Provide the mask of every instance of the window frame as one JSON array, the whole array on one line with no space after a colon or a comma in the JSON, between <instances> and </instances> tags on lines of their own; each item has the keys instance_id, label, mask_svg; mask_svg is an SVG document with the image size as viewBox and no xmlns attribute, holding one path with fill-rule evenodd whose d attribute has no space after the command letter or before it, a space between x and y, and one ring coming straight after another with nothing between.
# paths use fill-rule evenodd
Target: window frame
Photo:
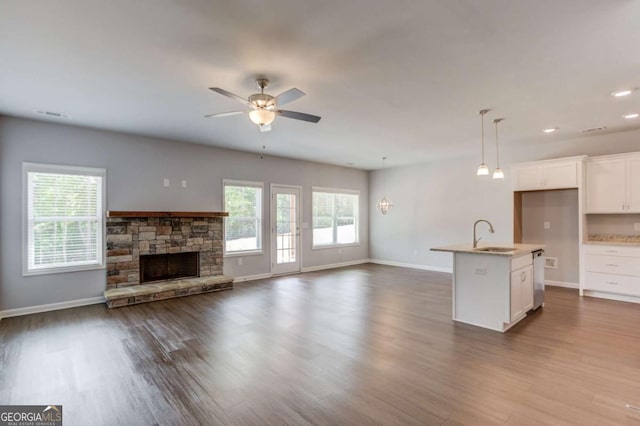
<instances>
[{"instance_id":1,"label":"window frame","mask_svg":"<svg viewBox=\"0 0 640 426\"><path fill-rule=\"evenodd\" d=\"M311 191L311 228L312 250L316 250L360 246L360 201L360 190L312 186ZM357 210L357 214L354 216L356 228L355 232L356 240L355 242L345 243L337 243L317 245L315 242L313 221L314 217L314 203L313 201L315 192L328 193L343 195L357 195L357 202L356 206ZM334 220L333 232L336 236L337 229L335 225L336 221Z\"/></svg>"},{"instance_id":2,"label":"window frame","mask_svg":"<svg viewBox=\"0 0 640 426\"><path fill-rule=\"evenodd\" d=\"M259 231L257 232L257 236L260 248L256 249L228 252L227 250L226 231L227 221L230 216L224 217L223 242L223 257L236 257L256 255L260 255L264 254L264 213L265 199L264 182L248 181L232 179L223 179L222 190L222 202L223 210L226 211L226 186L235 186L257 188L261 189L261 205L255 210L260 212L259 225Z\"/></svg>"},{"instance_id":3,"label":"window frame","mask_svg":"<svg viewBox=\"0 0 640 426\"><path fill-rule=\"evenodd\" d=\"M90 167L23 162L22 168L22 262L23 276L32 276L95 270L106 269L106 182L107 176L106 169ZM29 210L29 182L28 177L29 173L42 173L89 176L96 176L101 178L99 189L98 201L100 205L98 218L100 229L96 243L98 263L84 265L58 266L30 269L29 260L29 244L30 238L29 225L30 221Z\"/></svg>"}]
</instances>

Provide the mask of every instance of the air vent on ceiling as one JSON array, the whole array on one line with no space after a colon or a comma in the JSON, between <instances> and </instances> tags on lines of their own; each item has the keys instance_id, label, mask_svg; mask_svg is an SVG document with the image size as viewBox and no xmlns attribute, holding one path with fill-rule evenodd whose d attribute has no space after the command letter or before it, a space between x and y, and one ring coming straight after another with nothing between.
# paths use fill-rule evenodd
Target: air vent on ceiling
<instances>
[{"instance_id":1,"label":"air vent on ceiling","mask_svg":"<svg viewBox=\"0 0 640 426\"><path fill-rule=\"evenodd\" d=\"M36 109L33 111L37 114L52 118L64 119L68 119L71 117L68 115L56 112L40 110Z\"/></svg>"},{"instance_id":2,"label":"air vent on ceiling","mask_svg":"<svg viewBox=\"0 0 640 426\"><path fill-rule=\"evenodd\" d=\"M606 126L599 126L601 127L596 127L583 130L582 129L582 133L590 133L602 131L606 130Z\"/></svg>"}]
</instances>

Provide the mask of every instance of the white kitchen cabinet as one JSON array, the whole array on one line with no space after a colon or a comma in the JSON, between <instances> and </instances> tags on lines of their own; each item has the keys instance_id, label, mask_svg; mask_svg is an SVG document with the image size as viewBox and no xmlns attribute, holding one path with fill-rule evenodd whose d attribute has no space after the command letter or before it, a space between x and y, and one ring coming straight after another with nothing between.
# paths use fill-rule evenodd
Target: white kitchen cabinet
<instances>
[{"instance_id":1,"label":"white kitchen cabinet","mask_svg":"<svg viewBox=\"0 0 640 426\"><path fill-rule=\"evenodd\" d=\"M640 247L604 245L586 245L584 251L585 281L583 290L593 291L628 296L640 297Z\"/></svg>"},{"instance_id":2,"label":"white kitchen cabinet","mask_svg":"<svg viewBox=\"0 0 640 426\"><path fill-rule=\"evenodd\" d=\"M595 158L588 161L586 167L586 213L640 213L640 157L631 155L618 155Z\"/></svg>"},{"instance_id":3,"label":"white kitchen cabinet","mask_svg":"<svg viewBox=\"0 0 640 426\"><path fill-rule=\"evenodd\" d=\"M513 191L543 190L569 188L575 188L579 186L581 169L580 165L583 161L583 157L567 159L540 161L515 165L512 170L513 180Z\"/></svg>"},{"instance_id":4,"label":"white kitchen cabinet","mask_svg":"<svg viewBox=\"0 0 640 426\"><path fill-rule=\"evenodd\" d=\"M510 292L510 319L512 323L522 317L528 311L533 308L533 268L530 264L529 266L512 271L511 275Z\"/></svg>"}]
</instances>

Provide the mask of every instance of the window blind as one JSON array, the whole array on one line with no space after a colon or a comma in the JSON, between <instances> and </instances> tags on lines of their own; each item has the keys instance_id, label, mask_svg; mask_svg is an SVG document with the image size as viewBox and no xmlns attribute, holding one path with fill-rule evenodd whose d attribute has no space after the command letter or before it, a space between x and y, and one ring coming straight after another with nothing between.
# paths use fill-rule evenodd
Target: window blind
<instances>
[{"instance_id":1,"label":"window blind","mask_svg":"<svg viewBox=\"0 0 640 426\"><path fill-rule=\"evenodd\" d=\"M27 269L31 271L92 265L101 265L103 261L103 243L102 234L103 209L102 200L103 176L58 172L27 171Z\"/></svg>"}]
</instances>

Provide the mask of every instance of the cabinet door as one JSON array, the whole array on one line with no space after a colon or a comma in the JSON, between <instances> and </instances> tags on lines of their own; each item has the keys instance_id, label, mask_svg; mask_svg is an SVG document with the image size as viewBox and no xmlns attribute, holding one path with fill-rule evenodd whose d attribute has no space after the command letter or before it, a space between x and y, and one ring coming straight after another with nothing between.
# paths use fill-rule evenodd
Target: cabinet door
<instances>
[{"instance_id":1,"label":"cabinet door","mask_svg":"<svg viewBox=\"0 0 640 426\"><path fill-rule=\"evenodd\" d=\"M522 271L521 277L522 299L523 311L526 312L533 308L533 303L534 299L533 294L533 266L526 267Z\"/></svg>"},{"instance_id":2,"label":"cabinet door","mask_svg":"<svg viewBox=\"0 0 640 426\"><path fill-rule=\"evenodd\" d=\"M626 204L626 160L622 159L618 160L594 160L587 163L586 186L586 213L622 213L627 211L624 208Z\"/></svg>"},{"instance_id":3,"label":"cabinet door","mask_svg":"<svg viewBox=\"0 0 640 426\"><path fill-rule=\"evenodd\" d=\"M640 158L635 158L627 161L627 212L634 213L640 213Z\"/></svg>"},{"instance_id":4,"label":"cabinet door","mask_svg":"<svg viewBox=\"0 0 640 426\"><path fill-rule=\"evenodd\" d=\"M547 165L544 169L543 183L545 189L571 188L575 188L578 186L577 175L577 162L571 162L573 163Z\"/></svg>"},{"instance_id":5,"label":"cabinet door","mask_svg":"<svg viewBox=\"0 0 640 426\"><path fill-rule=\"evenodd\" d=\"M511 272L510 295L510 323L515 321L524 314L524 308L522 302L522 278L521 274L525 268Z\"/></svg>"},{"instance_id":6,"label":"cabinet door","mask_svg":"<svg viewBox=\"0 0 640 426\"><path fill-rule=\"evenodd\" d=\"M542 188L542 166L532 166L530 167L525 167L516 169L515 171L514 190L533 190Z\"/></svg>"}]
</instances>

